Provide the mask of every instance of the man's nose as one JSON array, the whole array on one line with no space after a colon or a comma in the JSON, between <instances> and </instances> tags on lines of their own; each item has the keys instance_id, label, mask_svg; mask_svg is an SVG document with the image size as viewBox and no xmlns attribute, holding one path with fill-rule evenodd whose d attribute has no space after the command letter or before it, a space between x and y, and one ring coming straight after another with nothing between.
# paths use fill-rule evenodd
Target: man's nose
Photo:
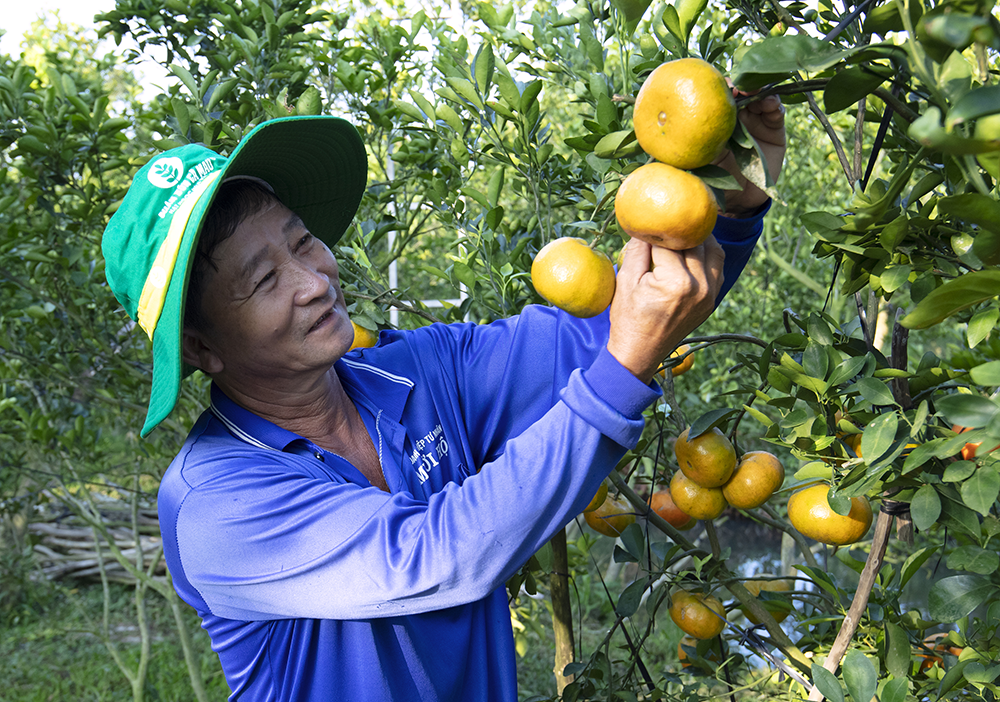
<instances>
[{"instance_id":1,"label":"man's nose","mask_svg":"<svg viewBox=\"0 0 1000 702\"><path fill-rule=\"evenodd\" d=\"M329 294L331 286L331 280L329 272L317 266L305 261L296 261L295 269L296 300L301 304L307 304L318 297L322 297Z\"/></svg>"}]
</instances>

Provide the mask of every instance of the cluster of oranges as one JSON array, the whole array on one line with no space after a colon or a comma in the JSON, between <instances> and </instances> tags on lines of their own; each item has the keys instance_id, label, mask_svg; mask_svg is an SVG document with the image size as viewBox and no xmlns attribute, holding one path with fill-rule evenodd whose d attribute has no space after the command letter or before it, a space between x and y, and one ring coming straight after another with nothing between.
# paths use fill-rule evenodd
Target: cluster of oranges
<instances>
[{"instance_id":1,"label":"cluster of oranges","mask_svg":"<svg viewBox=\"0 0 1000 702\"><path fill-rule=\"evenodd\" d=\"M654 160L632 169L621 184L615 196L615 215L620 228L628 235L667 249L684 250L698 246L710 235L717 218L718 206L711 188L689 171L709 164L722 152L736 125L736 107L732 92L721 73L703 59L687 58L663 62L646 79L636 97L633 113L634 132L641 148ZM535 257L531 269L531 279L537 293L550 303L578 317L592 317L604 311L611 302L616 284L612 259L580 238L562 237L545 244Z\"/></svg>"},{"instance_id":2,"label":"cluster of oranges","mask_svg":"<svg viewBox=\"0 0 1000 702\"><path fill-rule=\"evenodd\" d=\"M777 457L766 451L746 452L738 462L733 444L716 426L698 436L690 439L688 428L675 441L674 450L679 468L672 477L669 488L669 495L677 509L695 519L707 520L717 518L729 504L741 510L756 508L768 501L784 480L784 469Z\"/></svg>"}]
</instances>

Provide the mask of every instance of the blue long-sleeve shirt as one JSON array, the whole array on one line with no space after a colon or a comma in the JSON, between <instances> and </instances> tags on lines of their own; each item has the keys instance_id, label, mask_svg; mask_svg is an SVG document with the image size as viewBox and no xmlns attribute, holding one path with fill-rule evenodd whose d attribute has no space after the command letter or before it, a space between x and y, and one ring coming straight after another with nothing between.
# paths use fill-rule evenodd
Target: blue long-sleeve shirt
<instances>
[{"instance_id":1,"label":"blue long-sleeve shirt","mask_svg":"<svg viewBox=\"0 0 1000 702\"><path fill-rule=\"evenodd\" d=\"M436 325L412 331L382 331L378 347L349 353L334 366L346 391L357 407L377 451L389 493L375 488L346 460L241 408L213 386L211 407L200 418L162 480L158 500L165 556L178 592L202 617L236 700L515 701L516 667L504 582L559 529L583 509L609 472L643 432L642 410L659 395L657 388L641 383L607 352L608 314L581 320L547 307L529 306L520 315L487 325ZM761 214L751 220L721 220L715 234L726 249L726 290L735 282L759 234Z\"/></svg>"}]
</instances>

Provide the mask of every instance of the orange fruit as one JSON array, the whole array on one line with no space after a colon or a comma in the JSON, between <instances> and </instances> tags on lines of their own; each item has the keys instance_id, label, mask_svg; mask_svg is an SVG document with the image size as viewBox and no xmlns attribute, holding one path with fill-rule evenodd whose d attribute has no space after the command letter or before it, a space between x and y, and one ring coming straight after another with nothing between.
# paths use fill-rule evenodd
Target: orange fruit
<instances>
[{"instance_id":1,"label":"orange fruit","mask_svg":"<svg viewBox=\"0 0 1000 702\"><path fill-rule=\"evenodd\" d=\"M724 630L726 623L726 613L722 604L715 596L687 591L682 589L674 592L671 596L671 604L669 610L671 618L684 633L696 639L710 639L718 635Z\"/></svg>"},{"instance_id":2,"label":"orange fruit","mask_svg":"<svg viewBox=\"0 0 1000 702\"><path fill-rule=\"evenodd\" d=\"M792 590L791 582L786 579L773 579L769 580L751 580L743 583L746 588L755 598L759 596L761 591L774 592L787 592ZM778 624L788 617L791 611L789 604L769 599L760 601L761 606L769 612ZM751 623L758 625L762 622L741 606L741 610ZM761 577L769 577L765 575Z\"/></svg>"},{"instance_id":3,"label":"orange fruit","mask_svg":"<svg viewBox=\"0 0 1000 702\"><path fill-rule=\"evenodd\" d=\"M800 490L792 495L787 504L788 516L792 526L805 536L820 542L832 545L844 545L854 543L864 537L872 523L873 515L869 501L864 497L852 497L850 513L846 516L835 513L828 503L828 485L820 484Z\"/></svg>"},{"instance_id":4,"label":"orange fruit","mask_svg":"<svg viewBox=\"0 0 1000 702\"><path fill-rule=\"evenodd\" d=\"M679 530L689 530L694 526L697 520L692 517L679 508L674 502L669 490L660 490L655 492L651 495L649 503L650 509L661 517L670 524Z\"/></svg>"},{"instance_id":5,"label":"orange fruit","mask_svg":"<svg viewBox=\"0 0 1000 702\"><path fill-rule=\"evenodd\" d=\"M703 487L718 487L724 485L732 476L737 464L735 449L730 441L716 426L689 441L688 438L689 428L684 430L676 440L673 448L680 470L692 481Z\"/></svg>"},{"instance_id":6,"label":"orange fruit","mask_svg":"<svg viewBox=\"0 0 1000 702\"><path fill-rule=\"evenodd\" d=\"M635 522L635 511L627 501L607 495L604 501L598 508L583 513L587 524L597 532L610 537L619 537L627 526Z\"/></svg>"},{"instance_id":7,"label":"orange fruit","mask_svg":"<svg viewBox=\"0 0 1000 702\"><path fill-rule=\"evenodd\" d=\"M948 632L941 632L926 637L923 641L924 646L932 650L930 654L921 651L917 653L917 657L923 659L920 666L920 671L925 671L932 667L936 664L943 667L943 654L948 654L958 657L964 649L962 647L954 646L947 640Z\"/></svg>"},{"instance_id":8,"label":"orange fruit","mask_svg":"<svg viewBox=\"0 0 1000 702\"><path fill-rule=\"evenodd\" d=\"M658 161L683 169L697 168L711 163L719 154L736 127L737 111L732 92L723 75L708 62L697 58L684 58L663 63L650 73L637 94L633 111L633 122L637 140L644 151Z\"/></svg>"},{"instance_id":9,"label":"orange fruit","mask_svg":"<svg viewBox=\"0 0 1000 702\"><path fill-rule=\"evenodd\" d=\"M710 520L719 516L728 505L720 487L705 488L692 481L680 471L676 471L671 480L669 490L674 503L679 509L698 520Z\"/></svg>"},{"instance_id":10,"label":"orange fruit","mask_svg":"<svg viewBox=\"0 0 1000 702\"><path fill-rule=\"evenodd\" d=\"M686 649L690 649L694 650L694 654L697 655L697 647L700 640L686 634L678 643L678 659L684 668L688 667L692 664L687 662L688 656ZM712 647L703 658L712 663L718 664L719 660L719 652Z\"/></svg>"},{"instance_id":11,"label":"orange fruit","mask_svg":"<svg viewBox=\"0 0 1000 702\"><path fill-rule=\"evenodd\" d=\"M690 354L679 364L671 367L671 374L675 377L684 374L693 367L694 359L694 354ZM690 351L690 346L686 344L677 347L670 355L670 358L677 358ZM661 373L666 372L661 370Z\"/></svg>"},{"instance_id":12,"label":"orange fruit","mask_svg":"<svg viewBox=\"0 0 1000 702\"><path fill-rule=\"evenodd\" d=\"M536 291L550 303L576 317L592 317L601 313L610 305L615 289L615 273L613 265L607 255L590 247L584 239L570 237L562 237L549 242L536 254L531 267L531 279Z\"/></svg>"},{"instance_id":13,"label":"orange fruit","mask_svg":"<svg viewBox=\"0 0 1000 702\"><path fill-rule=\"evenodd\" d=\"M718 204L710 188L697 176L663 163L652 162L643 165L630 173L620 185L615 197L615 213L619 225L626 234L654 245L674 250L686 250L700 245L711 234L718 215Z\"/></svg>"},{"instance_id":14,"label":"orange fruit","mask_svg":"<svg viewBox=\"0 0 1000 702\"><path fill-rule=\"evenodd\" d=\"M348 350L352 350L361 347L371 347L375 346L378 340L378 332L374 332L366 328L359 325L352 320L352 325L354 333L354 339L351 346Z\"/></svg>"},{"instance_id":15,"label":"orange fruit","mask_svg":"<svg viewBox=\"0 0 1000 702\"><path fill-rule=\"evenodd\" d=\"M595 510L603 504L608 494L608 487L606 482L602 482L602 483L586 508L584 508L583 512L590 512Z\"/></svg>"},{"instance_id":16,"label":"orange fruit","mask_svg":"<svg viewBox=\"0 0 1000 702\"><path fill-rule=\"evenodd\" d=\"M729 504L739 509L749 509L758 507L766 502L782 484L785 476L784 468L775 455L765 451L752 451L744 454L729 480L722 487L723 494Z\"/></svg>"},{"instance_id":17,"label":"orange fruit","mask_svg":"<svg viewBox=\"0 0 1000 702\"><path fill-rule=\"evenodd\" d=\"M982 442L969 442L964 445L960 452L960 454L963 460L974 460L977 456L980 447ZM964 433L971 430L969 427L962 427L958 425L955 425L951 428L957 433ZM1000 449L1000 445L997 445L992 449L984 454L984 455Z\"/></svg>"}]
</instances>

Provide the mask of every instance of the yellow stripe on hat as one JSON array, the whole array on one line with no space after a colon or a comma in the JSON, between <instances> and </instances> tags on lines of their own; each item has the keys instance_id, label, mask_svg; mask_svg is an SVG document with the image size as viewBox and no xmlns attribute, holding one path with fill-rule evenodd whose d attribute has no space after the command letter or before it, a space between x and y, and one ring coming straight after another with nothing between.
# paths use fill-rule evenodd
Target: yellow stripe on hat
<instances>
[{"instance_id":1,"label":"yellow stripe on hat","mask_svg":"<svg viewBox=\"0 0 1000 702\"><path fill-rule=\"evenodd\" d=\"M161 245L143 286L137 310L137 321L151 340L159 319L188 221L194 208L202 195L219 176L222 171L216 171L205 178L192 188L172 218L167 235Z\"/></svg>"}]
</instances>

